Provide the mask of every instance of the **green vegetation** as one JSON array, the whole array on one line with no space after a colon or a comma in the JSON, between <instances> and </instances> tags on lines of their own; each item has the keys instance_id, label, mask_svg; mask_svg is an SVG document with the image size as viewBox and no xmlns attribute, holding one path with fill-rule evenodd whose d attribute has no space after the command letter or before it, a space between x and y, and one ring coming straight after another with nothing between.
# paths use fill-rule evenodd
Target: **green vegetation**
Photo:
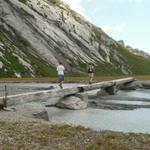
<instances>
[{"instance_id":1,"label":"green vegetation","mask_svg":"<svg viewBox=\"0 0 150 150\"><path fill-rule=\"evenodd\" d=\"M29 0L17 0L25 4L27 4L27 1Z\"/></svg>"},{"instance_id":2,"label":"green vegetation","mask_svg":"<svg viewBox=\"0 0 150 150\"><path fill-rule=\"evenodd\" d=\"M65 23L65 19L63 9L60 14L60 20Z\"/></svg>"},{"instance_id":3,"label":"green vegetation","mask_svg":"<svg viewBox=\"0 0 150 150\"><path fill-rule=\"evenodd\" d=\"M43 77L56 76L56 73L55 68L50 65L46 64L48 63L46 62L39 57L35 56L31 54L26 50L21 49L23 50L20 51L13 43L13 42L8 39L6 35L4 35L1 31L0 33L0 43L1 41L4 45L4 50L2 49L0 49L3 55L3 57L0 57L0 61L3 63L3 67L0 70L0 77L13 77L17 76L14 74L16 73L20 74L21 77L31 77L31 74L33 74L37 77ZM20 62L18 56L25 61L27 61L30 65L31 63L34 72L30 73L32 72L25 66Z\"/></svg>"},{"instance_id":4,"label":"green vegetation","mask_svg":"<svg viewBox=\"0 0 150 150\"><path fill-rule=\"evenodd\" d=\"M3 64L3 68L0 68L0 77L15 77L17 73L18 74L22 77L30 77L33 75L36 77L55 77L57 76L56 71L56 69L38 56L36 56L30 53L25 49L18 49L12 41L2 32L0 32L0 42L2 42L4 46L4 47L0 49L0 51L3 55L4 56L0 56L0 60ZM131 71L133 75L149 75L150 73L150 59L147 59L143 57L135 55L129 52L128 50L121 46L117 46L117 47L113 45L112 48L113 49L117 50L123 57L125 61L124 60L126 66L129 66L129 70ZM119 63L115 60L113 60L113 56L111 62L113 62L113 65L112 65L108 63L97 63L95 66L95 76L122 76L123 74L120 68L119 67ZM65 76L68 77L87 77L87 64L83 63L78 63L80 64L72 64L73 71L67 72ZM20 62L19 57L30 64L31 64L32 68L33 71L32 71ZM104 58L107 55L100 50L98 51L101 51L101 54ZM62 14L61 13L63 19L63 12Z\"/></svg>"},{"instance_id":5,"label":"green vegetation","mask_svg":"<svg viewBox=\"0 0 150 150\"><path fill-rule=\"evenodd\" d=\"M116 68L110 64L106 63L105 64L99 63L95 65L95 76L122 76L123 74L121 70L122 69ZM80 76L87 76L87 65L89 64L81 63L77 66L77 69L81 71L82 72L84 73L80 73L80 74L78 73L76 76L78 75L79 74L79 77Z\"/></svg>"},{"instance_id":6,"label":"green vegetation","mask_svg":"<svg viewBox=\"0 0 150 150\"><path fill-rule=\"evenodd\" d=\"M57 82L57 76L53 77L37 77L33 78L29 77L23 78L11 78L13 77L7 78L9 77L5 78L0 78L0 81L3 82L14 82L12 83L18 82L16 83L21 82L31 82L42 83L53 82ZM86 73L86 75L78 76L80 75L76 75L70 76L73 74L69 75L67 74L65 77L65 83L76 83L81 82L86 83L88 81L88 77ZM94 82L105 81L119 79L127 77L128 76L95 76L94 78ZM150 80L150 75L146 75L144 76L132 76L137 80Z\"/></svg>"},{"instance_id":7,"label":"green vegetation","mask_svg":"<svg viewBox=\"0 0 150 150\"><path fill-rule=\"evenodd\" d=\"M110 64L106 63L104 64L100 64L100 63L96 66L95 67L95 75L98 76L116 76L121 75L119 76L123 75L122 71L120 70L122 69L116 68Z\"/></svg>"},{"instance_id":8,"label":"green vegetation","mask_svg":"<svg viewBox=\"0 0 150 150\"><path fill-rule=\"evenodd\" d=\"M4 57L0 57L1 62L3 63L3 67L0 70L0 77L14 77L15 75L15 73L19 73L20 75L25 77L28 76L29 76L29 72L26 67L21 64L20 63L18 57L15 56L15 51L16 47L12 44L2 32L0 32L0 40L4 45L4 50L5 48L4 52L2 49L1 52L3 53Z\"/></svg>"},{"instance_id":9,"label":"green vegetation","mask_svg":"<svg viewBox=\"0 0 150 150\"><path fill-rule=\"evenodd\" d=\"M56 69L53 67L49 65L43 60L39 57L36 57L27 52L26 51L26 55L27 55L29 60L30 60L32 66L35 70L35 76L40 77L46 77L50 76L52 77L56 76Z\"/></svg>"},{"instance_id":10,"label":"green vegetation","mask_svg":"<svg viewBox=\"0 0 150 150\"><path fill-rule=\"evenodd\" d=\"M93 131L90 129L85 128L81 126L58 125L49 125L45 123L35 121L31 122L17 122L13 123L9 122L4 122L0 121L0 126L1 126L0 130L1 136L0 140L1 150L21 149L24 150L37 149L35 150L46 149L65 150L72 149L77 150L75 149L82 150L130 150L148 150L150 146L150 135L148 134L141 134L127 133L115 132L103 131L99 132Z\"/></svg>"},{"instance_id":11,"label":"green vegetation","mask_svg":"<svg viewBox=\"0 0 150 150\"><path fill-rule=\"evenodd\" d=\"M5 60L3 60L3 63L7 71L5 72L5 71L1 73L7 73L6 74L8 77L16 75L15 74L15 72L20 74L20 75L25 77L29 76L30 73L29 72L26 67L21 64L20 63L18 57L14 56L12 50L11 52L11 48L6 48L3 54L5 55ZM0 76L1 75L3 74L0 74Z\"/></svg>"},{"instance_id":12,"label":"green vegetation","mask_svg":"<svg viewBox=\"0 0 150 150\"><path fill-rule=\"evenodd\" d=\"M57 5L61 3L61 0L46 0L52 4Z\"/></svg>"},{"instance_id":13,"label":"green vegetation","mask_svg":"<svg viewBox=\"0 0 150 150\"><path fill-rule=\"evenodd\" d=\"M118 52L123 56L130 67L131 72L132 70L133 75L149 75L150 73L150 59L147 59L141 56L138 56L131 53L127 50L124 48L120 46L121 47L115 47L115 50L116 48Z\"/></svg>"}]
</instances>

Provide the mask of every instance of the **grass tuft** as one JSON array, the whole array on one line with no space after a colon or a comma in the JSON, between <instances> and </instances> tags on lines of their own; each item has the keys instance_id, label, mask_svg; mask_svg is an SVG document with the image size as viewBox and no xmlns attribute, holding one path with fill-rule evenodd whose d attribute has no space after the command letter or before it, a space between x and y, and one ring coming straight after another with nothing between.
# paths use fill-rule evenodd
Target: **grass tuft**
<instances>
[{"instance_id":1,"label":"grass tuft","mask_svg":"<svg viewBox=\"0 0 150 150\"><path fill-rule=\"evenodd\" d=\"M25 4L27 4L27 1L29 0L17 0Z\"/></svg>"}]
</instances>

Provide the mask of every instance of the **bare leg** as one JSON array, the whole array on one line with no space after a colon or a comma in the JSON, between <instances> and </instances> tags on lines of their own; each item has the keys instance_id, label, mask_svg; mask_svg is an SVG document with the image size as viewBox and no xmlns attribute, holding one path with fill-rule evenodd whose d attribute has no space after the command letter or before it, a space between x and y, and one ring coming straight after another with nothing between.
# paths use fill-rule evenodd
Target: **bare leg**
<instances>
[{"instance_id":1,"label":"bare leg","mask_svg":"<svg viewBox=\"0 0 150 150\"><path fill-rule=\"evenodd\" d=\"M91 77L89 81L89 84L93 84L92 83L93 78Z\"/></svg>"},{"instance_id":2,"label":"bare leg","mask_svg":"<svg viewBox=\"0 0 150 150\"><path fill-rule=\"evenodd\" d=\"M93 75L91 75L89 80L89 84L92 84L93 79Z\"/></svg>"}]
</instances>

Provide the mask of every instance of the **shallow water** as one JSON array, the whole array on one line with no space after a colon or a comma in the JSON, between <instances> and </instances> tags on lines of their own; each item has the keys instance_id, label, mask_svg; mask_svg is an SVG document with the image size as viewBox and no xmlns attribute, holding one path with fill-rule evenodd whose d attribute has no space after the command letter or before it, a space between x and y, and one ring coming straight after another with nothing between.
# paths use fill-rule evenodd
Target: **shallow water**
<instances>
[{"instance_id":1,"label":"shallow water","mask_svg":"<svg viewBox=\"0 0 150 150\"><path fill-rule=\"evenodd\" d=\"M89 108L84 110L75 110L77 111L71 110L66 110L55 108L50 108L49 111L49 118L51 122L56 123L64 123L76 125L82 125L86 127L92 128L96 130L109 130L118 131L131 132L135 132L150 133L150 109L146 109L126 110L109 110L97 109L93 109Z\"/></svg>"},{"instance_id":2,"label":"shallow water","mask_svg":"<svg viewBox=\"0 0 150 150\"><path fill-rule=\"evenodd\" d=\"M136 101L128 101L127 99L125 100L119 100L121 101L117 100L105 100L105 102L109 102L119 104L124 104L137 105L150 105L150 102Z\"/></svg>"},{"instance_id":3,"label":"shallow water","mask_svg":"<svg viewBox=\"0 0 150 150\"><path fill-rule=\"evenodd\" d=\"M60 109L52 107L48 109L50 122L55 123L64 123L76 125L81 125L97 130L105 130L120 131L127 132L146 133L150 133L150 109L144 109L124 110L112 110L89 108L82 110L74 110ZM120 91L119 90L118 95L134 97L139 97L150 98L150 90L138 90L134 91L128 91L130 92L124 91ZM128 100L122 101L118 101L117 99L117 103L122 103L122 102L128 104L140 104L138 105L144 104L142 105L150 104L149 102L135 101L126 101Z\"/></svg>"},{"instance_id":4,"label":"shallow water","mask_svg":"<svg viewBox=\"0 0 150 150\"><path fill-rule=\"evenodd\" d=\"M133 97L146 98L150 98L150 90L146 89L137 89L139 90L135 90L131 91L133 90L129 91L120 91L116 94L119 95L128 96Z\"/></svg>"}]
</instances>

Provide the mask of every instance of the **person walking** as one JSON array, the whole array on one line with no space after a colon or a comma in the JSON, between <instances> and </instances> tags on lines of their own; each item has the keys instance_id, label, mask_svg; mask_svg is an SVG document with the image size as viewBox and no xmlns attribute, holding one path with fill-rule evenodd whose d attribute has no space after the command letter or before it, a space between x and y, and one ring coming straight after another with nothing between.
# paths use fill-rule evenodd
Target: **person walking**
<instances>
[{"instance_id":1,"label":"person walking","mask_svg":"<svg viewBox=\"0 0 150 150\"><path fill-rule=\"evenodd\" d=\"M61 89L63 88L64 74L65 68L62 64L61 61L57 67L57 72L59 81L59 85Z\"/></svg>"},{"instance_id":2,"label":"person walking","mask_svg":"<svg viewBox=\"0 0 150 150\"><path fill-rule=\"evenodd\" d=\"M95 70L93 65L90 63L87 70L89 79L89 84L92 84L93 79Z\"/></svg>"}]
</instances>

